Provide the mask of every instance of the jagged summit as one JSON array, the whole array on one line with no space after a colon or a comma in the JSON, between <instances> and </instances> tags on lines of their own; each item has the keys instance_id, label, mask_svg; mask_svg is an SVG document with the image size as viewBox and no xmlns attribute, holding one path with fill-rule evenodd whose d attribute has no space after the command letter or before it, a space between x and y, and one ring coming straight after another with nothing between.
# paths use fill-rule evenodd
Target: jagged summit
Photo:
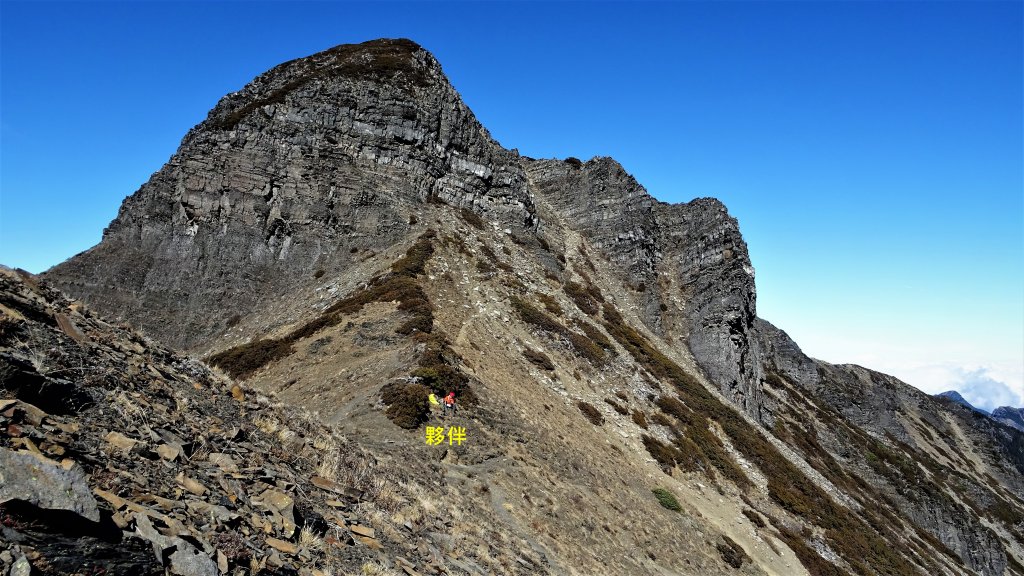
<instances>
[{"instance_id":1,"label":"jagged summit","mask_svg":"<svg viewBox=\"0 0 1024 576\"><path fill-rule=\"evenodd\" d=\"M408 39L377 39L358 44L343 44L307 57L292 60L277 66L257 78L243 90L229 95L212 110L205 124L212 129L233 130L245 117L264 106L283 103L292 92L303 90L310 84L328 82L335 77L393 84L411 92L416 88L425 88L440 82L446 82L436 60L418 44Z\"/></svg>"},{"instance_id":2,"label":"jagged summit","mask_svg":"<svg viewBox=\"0 0 1024 576\"><path fill-rule=\"evenodd\" d=\"M984 414L989 414L986 410L976 407L967 400L956 390L951 390L934 395L937 397L943 398L962 405L972 410L974 410Z\"/></svg>"},{"instance_id":3,"label":"jagged summit","mask_svg":"<svg viewBox=\"0 0 1024 576\"><path fill-rule=\"evenodd\" d=\"M171 160L125 202L99 245L47 271L44 278L105 314L126 321L163 343L202 357L286 404L303 406L352 435L376 457L437 481L437 492L465 503L454 526L421 522L436 501L407 501L408 532L387 533L386 546L411 537L422 544L418 563L433 555L468 573L593 574L725 574L739 568L750 574L1024 574L1024 434L956 404L925 395L894 378L859 366L834 365L808 358L783 331L757 317L754 269L736 219L715 198L670 205L657 201L612 158L537 160L500 147L474 117L428 53L409 41L384 40L339 47L278 66L220 101L206 120L190 131ZM470 443L426 452L422 425L438 423L426 407L426 395L450 390L466 401L457 421L470 432ZM461 548L465 533L486 542L491 524L512 537L498 548ZM272 562L301 566L301 553ZM414 571L441 574L437 561ZM380 526L405 526L394 517Z\"/></svg>"}]
</instances>

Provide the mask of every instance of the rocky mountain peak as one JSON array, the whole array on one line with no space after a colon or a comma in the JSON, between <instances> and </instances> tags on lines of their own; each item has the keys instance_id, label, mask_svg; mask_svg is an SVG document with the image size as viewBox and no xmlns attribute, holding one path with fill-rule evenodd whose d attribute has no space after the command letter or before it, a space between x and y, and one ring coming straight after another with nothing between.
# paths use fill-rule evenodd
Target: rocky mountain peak
<instances>
[{"instance_id":1,"label":"rocky mountain peak","mask_svg":"<svg viewBox=\"0 0 1024 576\"><path fill-rule=\"evenodd\" d=\"M379 39L357 44L343 44L310 56L289 61L275 67L257 78L244 89L226 96L211 112L206 124L213 129L231 130L250 114L264 106L283 103L292 92L300 91L312 84L330 82L332 78L344 78L391 84L411 93L417 88L423 89L445 81L439 65L432 55L416 43L407 39Z\"/></svg>"},{"instance_id":2,"label":"rocky mountain peak","mask_svg":"<svg viewBox=\"0 0 1024 576\"><path fill-rule=\"evenodd\" d=\"M424 204L438 203L472 211L513 234L530 236L538 223L519 155L498 145L466 106L431 55L410 40L379 40L356 45L345 45L282 64L252 80L245 88L220 100L206 120L189 131L171 160L123 204L117 217L104 232L104 242L50 272L62 285L90 298L97 307L141 325L160 340L184 348L194 348L228 325L231 319L291 291L316 274L344 270L370 252L383 250L408 236ZM197 272L205 281L193 282Z\"/></svg>"},{"instance_id":3,"label":"rocky mountain peak","mask_svg":"<svg viewBox=\"0 0 1024 576\"><path fill-rule=\"evenodd\" d=\"M374 453L413 471L410 477L438 479L445 494L468 505L460 514L469 524L441 534L436 522L399 524L424 543L478 564L452 564L467 573L728 573L749 563L748 573L877 574L1024 574L1024 435L967 408L922 394L894 378L853 365L834 365L808 358L784 332L757 317L754 270L738 223L718 200L703 197L679 205L658 202L612 158L536 160L503 148L490 137L426 51L408 40L382 40L342 46L280 65L221 100L163 168L125 201L100 244L47 272L44 278L104 314L126 321L166 345L202 356L235 378L354 434ZM473 435L468 445L426 452L421 425L437 423L426 396L456 389L465 409L454 421ZM515 537L500 548L528 551L524 556L458 548L468 529L482 542L496 535L476 528L493 524ZM420 517L435 505L414 497L394 510ZM0 291L0 309L28 309ZM8 347L32 347L19 336Z\"/></svg>"},{"instance_id":4,"label":"rocky mountain peak","mask_svg":"<svg viewBox=\"0 0 1024 576\"><path fill-rule=\"evenodd\" d=\"M956 390L950 390L935 395L936 397L951 401L964 406L970 409L985 414L989 414L986 410L976 407L966 399Z\"/></svg>"}]
</instances>

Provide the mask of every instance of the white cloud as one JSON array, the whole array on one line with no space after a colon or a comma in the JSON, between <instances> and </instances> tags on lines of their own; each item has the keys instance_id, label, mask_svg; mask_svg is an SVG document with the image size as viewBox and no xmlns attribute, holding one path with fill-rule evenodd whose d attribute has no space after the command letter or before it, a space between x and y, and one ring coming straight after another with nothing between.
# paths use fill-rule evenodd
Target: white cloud
<instances>
[{"instance_id":1,"label":"white cloud","mask_svg":"<svg viewBox=\"0 0 1024 576\"><path fill-rule=\"evenodd\" d=\"M988 370L984 368L973 370L959 369L960 383L954 388L959 391L964 398L973 405L991 412L995 408L1001 406L1021 406L1021 395L1013 390L1003 382L997 380L991 377Z\"/></svg>"}]
</instances>

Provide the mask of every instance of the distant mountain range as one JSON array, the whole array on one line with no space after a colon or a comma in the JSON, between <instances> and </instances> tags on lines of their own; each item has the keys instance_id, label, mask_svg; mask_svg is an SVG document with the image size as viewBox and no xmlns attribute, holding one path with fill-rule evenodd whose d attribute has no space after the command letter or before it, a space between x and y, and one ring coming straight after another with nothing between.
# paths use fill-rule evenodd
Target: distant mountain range
<instances>
[{"instance_id":1,"label":"distant mountain range","mask_svg":"<svg viewBox=\"0 0 1024 576\"><path fill-rule=\"evenodd\" d=\"M1018 408L1007 406L998 407L990 413L983 409L974 406L968 401L958 392L953 390L934 395L938 398L944 398L960 404L985 415L996 421L1019 430L1024 431L1024 408Z\"/></svg>"}]
</instances>

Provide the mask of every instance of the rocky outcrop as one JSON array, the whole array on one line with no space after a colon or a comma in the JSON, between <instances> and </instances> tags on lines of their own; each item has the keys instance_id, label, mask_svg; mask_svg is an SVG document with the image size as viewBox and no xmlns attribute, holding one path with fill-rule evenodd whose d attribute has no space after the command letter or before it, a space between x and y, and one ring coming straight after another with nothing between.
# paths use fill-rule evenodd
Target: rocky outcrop
<instances>
[{"instance_id":1,"label":"rocky outcrop","mask_svg":"<svg viewBox=\"0 0 1024 576\"><path fill-rule=\"evenodd\" d=\"M213 576L221 574L266 574L316 576L405 568L407 574L440 574L446 555L411 534L439 533L453 525L446 506L439 519L391 516L419 478L407 478L400 488L396 481L400 469L384 465L306 411L273 403L270 399L215 375L205 365L174 353L139 334L110 324L47 286L0 269L0 574L55 576L78 574ZM92 400L86 404L57 397L38 403L52 383L70 387ZM84 341L78 342L51 319L62 315ZM510 568L508 574L547 574L531 566ZM522 557L518 543L501 550Z\"/></svg>"},{"instance_id":2,"label":"rocky outcrop","mask_svg":"<svg viewBox=\"0 0 1024 576\"><path fill-rule=\"evenodd\" d=\"M534 211L516 154L497 145L461 100L431 55L408 40L378 40L359 45L345 45L275 67L240 90L223 98L204 121L189 132L170 161L124 203L97 246L52 269L46 276L104 313L127 320L163 342L189 350L268 301L285 294L320 271L341 272L368 252L383 249L404 238L422 203L441 202L473 210L511 232L522 233L536 226Z\"/></svg>"},{"instance_id":3,"label":"rocky outcrop","mask_svg":"<svg viewBox=\"0 0 1024 576\"><path fill-rule=\"evenodd\" d=\"M1024 408L1017 408L1006 406L1001 406L992 411L991 417L997 421L1021 431L1024 431Z\"/></svg>"},{"instance_id":4,"label":"rocky outcrop","mask_svg":"<svg viewBox=\"0 0 1024 576\"><path fill-rule=\"evenodd\" d=\"M659 203L616 162L609 158L597 158L585 163L551 160L526 162L531 189L556 211L558 219L579 232L611 262L629 284L642 288L639 298L645 325L673 342L678 336L725 396L756 418L760 412L761 365L758 344L751 336L756 314L754 272L737 223L718 200L706 197L682 204ZM662 324L669 305L677 296L683 303L681 335Z\"/></svg>"}]
</instances>

